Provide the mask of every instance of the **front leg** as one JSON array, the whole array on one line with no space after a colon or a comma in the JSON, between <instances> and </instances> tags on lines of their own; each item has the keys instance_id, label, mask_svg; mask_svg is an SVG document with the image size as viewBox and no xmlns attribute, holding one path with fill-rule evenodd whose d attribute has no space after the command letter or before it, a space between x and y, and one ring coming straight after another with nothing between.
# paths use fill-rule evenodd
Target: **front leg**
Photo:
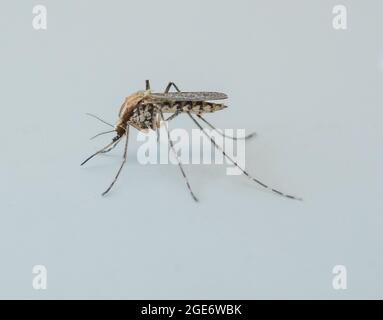
<instances>
[{"instance_id":1,"label":"front leg","mask_svg":"<svg viewBox=\"0 0 383 320\"><path fill-rule=\"evenodd\" d=\"M159 113L157 113L156 126L157 142L158 143L160 139L160 134L159 129L161 125L161 118ZM166 119L164 119L164 122L167 122L174 119L176 117L182 112L179 111L174 112L171 116Z\"/></svg>"}]
</instances>

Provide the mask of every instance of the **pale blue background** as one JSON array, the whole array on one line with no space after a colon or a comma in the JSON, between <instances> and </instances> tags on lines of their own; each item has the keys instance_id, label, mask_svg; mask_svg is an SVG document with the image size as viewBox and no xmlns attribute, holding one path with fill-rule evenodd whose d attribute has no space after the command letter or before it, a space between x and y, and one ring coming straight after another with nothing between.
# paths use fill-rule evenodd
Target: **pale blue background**
<instances>
[{"instance_id":1,"label":"pale blue background","mask_svg":"<svg viewBox=\"0 0 383 320\"><path fill-rule=\"evenodd\" d=\"M0 163L0 298L7 298L294 298L382 298L383 283L382 234L382 160L383 6L381 1L342 1L348 8L348 31L335 31L332 27L332 9L339 1L269 1L153 1L19 1L3 0L1 25L0 120L1 152ZM120 149L107 156L97 158L84 169L78 165L85 157L107 142L106 138L91 142L87 138L107 127L83 115L90 111L114 122L124 97L143 87L146 78L151 79L153 88L161 91L170 79L186 90L214 90L226 92L230 97L229 108L207 118L221 128L244 128L258 131L258 137L247 144L247 168L259 178L285 191L302 196L306 200L301 203L281 198L263 191L244 177L226 177L224 167L190 166L186 169L200 203L193 203L175 166L142 166L137 163L135 133L131 140L128 165L110 196L104 199L99 195L111 181L120 163ZM43 263L48 269L48 290L35 292L32 287L32 266ZM32 28L32 8L37 3L48 7L48 31L37 31ZM348 268L348 291L335 291L332 287L332 267L339 263ZM194 125L185 117L179 117L171 126L191 129Z\"/></svg>"}]
</instances>

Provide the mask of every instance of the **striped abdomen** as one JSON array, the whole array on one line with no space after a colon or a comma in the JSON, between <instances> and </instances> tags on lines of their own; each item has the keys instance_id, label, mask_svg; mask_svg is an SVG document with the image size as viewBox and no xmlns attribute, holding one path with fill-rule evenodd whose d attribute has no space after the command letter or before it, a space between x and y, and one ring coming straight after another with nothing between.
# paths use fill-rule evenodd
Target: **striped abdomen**
<instances>
[{"instance_id":1,"label":"striped abdomen","mask_svg":"<svg viewBox=\"0 0 383 320\"><path fill-rule=\"evenodd\" d=\"M156 104L164 113L187 112L199 114L213 112L221 110L226 107L224 104L220 104L202 101L175 101L173 102L164 102L160 104Z\"/></svg>"},{"instance_id":2,"label":"striped abdomen","mask_svg":"<svg viewBox=\"0 0 383 320\"><path fill-rule=\"evenodd\" d=\"M194 101L196 102L181 101L183 102L173 101L175 102L151 103L147 103L141 102L134 108L129 116L128 123L140 130L150 129L154 129L159 127L161 118L158 109L159 109L164 113L181 113L188 112L192 113L199 114L221 110L227 106L222 104L218 104L207 102L202 102Z\"/></svg>"}]
</instances>

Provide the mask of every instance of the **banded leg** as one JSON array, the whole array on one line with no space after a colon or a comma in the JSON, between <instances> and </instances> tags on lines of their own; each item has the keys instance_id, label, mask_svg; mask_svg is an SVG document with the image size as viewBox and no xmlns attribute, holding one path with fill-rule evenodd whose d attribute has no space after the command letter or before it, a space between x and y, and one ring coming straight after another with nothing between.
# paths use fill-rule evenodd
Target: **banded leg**
<instances>
[{"instance_id":1,"label":"banded leg","mask_svg":"<svg viewBox=\"0 0 383 320\"><path fill-rule=\"evenodd\" d=\"M107 153L114 149L118 144L121 140L122 139L120 139L116 141L114 145L113 145L109 148L101 152L103 154Z\"/></svg>"},{"instance_id":2,"label":"banded leg","mask_svg":"<svg viewBox=\"0 0 383 320\"><path fill-rule=\"evenodd\" d=\"M105 196L111 189L117 180L126 162L127 158L128 143L129 137L129 124L125 130L125 134L126 138L124 151L122 164L121 165L114 179L110 185L102 194L102 196Z\"/></svg>"},{"instance_id":3,"label":"banded leg","mask_svg":"<svg viewBox=\"0 0 383 320\"><path fill-rule=\"evenodd\" d=\"M197 116L199 118L205 123L212 129L220 134L222 137L227 138L234 140L246 140L251 138L255 136L256 134L257 133L253 132L248 135L244 137L239 138L237 137L228 136L223 133L219 131L211 124L200 115L198 113Z\"/></svg>"},{"instance_id":4,"label":"banded leg","mask_svg":"<svg viewBox=\"0 0 383 320\"><path fill-rule=\"evenodd\" d=\"M203 129L202 127L194 117L188 112L187 113L189 116L193 121L205 135L217 149L221 151L224 156L230 161L239 169L251 180L262 186L263 188L268 189L277 194L281 196L296 200L301 200L303 199L294 196L285 194L279 191L268 186L259 180L251 176L248 172L243 169L233 160L228 156L222 148L215 143L214 139L207 134Z\"/></svg>"},{"instance_id":5,"label":"banded leg","mask_svg":"<svg viewBox=\"0 0 383 320\"><path fill-rule=\"evenodd\" d=\"M192 190L189 182L185 172L178 156L177 152L175 151L173 143L171 139L169 130L168 129L165 124L165 129L166 129L170 146L177 160L178 164L179 167L187 186L193 199L197 202L198 202L198 200L196 196L194 194ZM160 114L163 122L164 120L165 122L164 117L162 112L159 108L158 111Z\"/></svg>"},{"instance_id":6,"label":"banded leg","mask_svg":"<svg viewBox=\"0 0 383 320\"><path fill-rule=\"evenodd\" d=\"M168 118L163 121L167 122L173 119L179 115L181 113L178 111L172 115ZM159 142L160 138L160 132L158 126L156 129L157 139L157 143Z\"/></svg>"},{"instance_id":7,"label":"banded leg","mask_svg":"<svg viewBox=\"0 0 383 320\"><path fill-rule=\"evenodd\" d=\"M157 141L157 145L159 143L160 139L160 131L158 127L156 129Z\"/></svg>"},{"instance_id":8,"label":"banded leg","mask_svg":"<svg viewBox=\"0 0 383 320\"><path fill-rule=\"evenodd\" d=\"M170 121L174 119L176 117L181 113L180 111L176 111L175 113L165 120L166 121Z\"/></svg>"},{"instance_id":9,"label":"banded leg","mask_svg":"<svg viewBox=\"0 0 383 320\"><path fill-rule=\"evenodd\" d=\"M113 141L106 146L90 156L80 164L81 166L83 165L97 155L102 153L106 150L111 147L121 139L122 138L117 136Z\"/></svg>"},{"instance_id":10,"label":"banded leg","mask_svg":"<svg viewBox=\"0 0 383 320\"><path fill-rule=\"evenodd\" d=\"M157 144L159 143L160 139L160 132L161 118L158 112L155 115L155 126L157 138Z\"/></svg>"},{"instance_id":11,"label":"banded leg","mask_svg":"<svg viewBox=\"0 0 383 320\"><path fill-rule=\"evenodd\" d=\"M115 129L114 129L112 130L111 130L99 133L90 138L90 140L92 140L102 135L105 135L106 134L115 132Z\"/></svg>"},{"instance_id":12,"label":"banded leg","mask_svg":"<svg viewBox=\"0 0 383 320\"><path fill-rule=\"evenodd\" d=\"M181 113L179 112L177 112L175 113L168 118L163 121L167 122L173 119ZM160 131L158 126L156 127L157 143L158 143L160 139Z\"/></svg>"}]
</instances>

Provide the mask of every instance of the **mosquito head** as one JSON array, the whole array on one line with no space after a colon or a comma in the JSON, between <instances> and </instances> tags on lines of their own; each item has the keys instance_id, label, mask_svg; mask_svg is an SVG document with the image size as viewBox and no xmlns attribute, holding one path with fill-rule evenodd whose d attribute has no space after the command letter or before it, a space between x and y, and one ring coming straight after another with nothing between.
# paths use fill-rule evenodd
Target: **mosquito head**
<instances>
[{"instance_id":1,"label":"mosquito head","mask_svg":"<svg viewBox=\"0 0 383 320\"><path fill-rule=\"evenodd\" d=\"M118 135L114 138L118 138L118 139L122 137L126 132L126 123L125 123L120 119L119 118L115 126L115 130L117 134Z\"/></svg>"}]
</instances>

